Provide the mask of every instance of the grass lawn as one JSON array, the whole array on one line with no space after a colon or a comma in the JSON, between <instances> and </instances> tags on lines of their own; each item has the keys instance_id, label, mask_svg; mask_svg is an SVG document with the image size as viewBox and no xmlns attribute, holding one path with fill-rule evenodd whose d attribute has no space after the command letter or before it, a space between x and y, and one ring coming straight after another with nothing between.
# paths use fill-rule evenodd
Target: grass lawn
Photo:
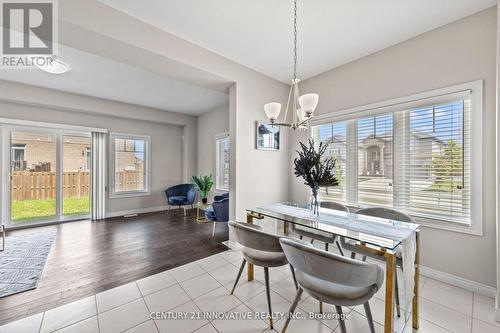
<instances>
[{"instance_id":1,"label":"grass lawn","mask_svg":"<svg viewBox=\"0 0 500 333\"><path fill-rule=\"evenodd\" d=\"M461 191L462 190L456 187L461 184L457 182L453 182L449 181L451 182L435 182L427 188L425 189L426 191L437 192L447 192L460 193Z\"/></svg>"},{"instance_id":2,"label":"grass lawn","mask_svg":"<svg viewBox=\"0 0 500 333\"><path fill-rule=\"evenodd\" d=\"M56 204L55 199L50 199L46 200L32 200L12 201L12 222L25 222L35 220L46 220L55 217L56 207L55 209ZM65 198L63 205L63 215L67 216L88 214L90 207L89 198Z\"/></svg>"}]
</instances>

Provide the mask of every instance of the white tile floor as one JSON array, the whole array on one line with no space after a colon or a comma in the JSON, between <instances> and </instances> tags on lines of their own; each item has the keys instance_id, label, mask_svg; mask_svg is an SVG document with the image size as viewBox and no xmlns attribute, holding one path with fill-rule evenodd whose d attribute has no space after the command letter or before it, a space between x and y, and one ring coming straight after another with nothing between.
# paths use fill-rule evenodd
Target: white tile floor
<instances>
[{"instance_id":1,"label":"white tile floor","mask_svg":"<svg viewBox=\"0 0 500 333\"><path fill-rule=\"evenodd\" d=\"M230 250L169 271L163 272L33 316L0 327L0 333L77 332L93 333L122 332L152 333L175 332L217 333L252 332L270 332L266 320L256 319L186 319L152 320L149 314L153 311L163 311L195 313L207 312L226 313L266 312L267 306L262 268L256 268L254 282L247 282L243 276L233 297L229 294L241 260L241 255L238 251ZM500 323L494 321L494 300L441 282L421 277L421 308L420 329L416 332L429 333L453 332L482 333L500 333ZM287 310L294 295L294 288L288 266L270 270L273 310L279 312ZM338 323L336 319L310 320L292 320L287 332L338 332ZM346 324L349 333L364 333L369 331L362 307L343 309L350 316ZM383 332L384 306L383 289L370 301L377 332ZM318 302L305 294L299 305L298 311L305 313L318 311ZM401 318L395 318L395 330L399 333L412 333L411 323ZM284 320L276 320L275 329L280 330ZM333 312L333 307L325 304L325 311Z\"/></svg>"}]
</instances>

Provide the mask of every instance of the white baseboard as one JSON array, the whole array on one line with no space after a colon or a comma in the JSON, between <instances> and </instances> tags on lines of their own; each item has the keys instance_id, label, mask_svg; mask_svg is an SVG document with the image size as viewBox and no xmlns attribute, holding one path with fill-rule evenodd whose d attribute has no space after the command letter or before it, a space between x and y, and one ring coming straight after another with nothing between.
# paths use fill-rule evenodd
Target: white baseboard
<instances>
[{"instance_id":1,"label":"white baseboard","mask_svg":"<svg viewBox=\"0 0 500 333\"><path fill-rule=\"evenodd\" d=\"M106 218L117 217L119 217L131 214L141 214L155 212L164 211L168 210L168 206L159 206L155 207L143 208L138 209L119 211L106 213Z\"/></svg>"},{"instance_id":2,"label":"white baseboard","mask_svg":"<svg viewBox=\"0 0 500 333\"><path fill-rule=\"evenodd\" d=\"M495 308L495 311L494 318L496 322L500 322L500 310L499 308Z\"/></svg>"},{"instance_id":3,"label":"white baseboard","mask_svg":"<svg viewBox=\"0 0 500 333\"><path fill-rule=\"evenodd\" d=\"M444 272L428 267L420 265L420 275L431 278L470 291L489 297L495 298L496 294L496 288L474 281L470 280L451 274Z\"/></svg>"}]
</instances>

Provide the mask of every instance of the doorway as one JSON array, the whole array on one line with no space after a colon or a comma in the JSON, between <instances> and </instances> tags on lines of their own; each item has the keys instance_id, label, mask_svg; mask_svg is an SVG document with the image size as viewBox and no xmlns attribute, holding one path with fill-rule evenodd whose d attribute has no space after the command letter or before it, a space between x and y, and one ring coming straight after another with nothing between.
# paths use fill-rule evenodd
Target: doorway
<instances>
[{"instance_id":1,"label":"doorway","mask_svg":"<svg viewBox=\"0 0 500 333\"><path fill-rule=\"evenodd\" d=\"M15 227L86 218L90 216L91 170L91 134L84 132L63 131L59 129L20 127L4 127L4 146L9 153L4 155L4 170L8 171L2 192L4 209L3 219L7 227Z\"/></svg>"}]
</instances>

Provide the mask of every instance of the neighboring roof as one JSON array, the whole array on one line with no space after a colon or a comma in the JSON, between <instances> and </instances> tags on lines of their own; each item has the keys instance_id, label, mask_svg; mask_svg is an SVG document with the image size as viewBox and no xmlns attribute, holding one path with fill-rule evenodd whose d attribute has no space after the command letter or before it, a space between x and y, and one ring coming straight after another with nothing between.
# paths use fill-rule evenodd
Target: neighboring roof
<instances>
[{"instance_id":1,"label":"neighboring roof","mask_svg":"<svg viewBox=\"0 0 500 333\"><path fill-rule=\"evenodd\" d=\"M335 142L340 143L344 143L346 140L345 136L334 134L333 136L329 136L323 140L321 141L326 144L327 143Z\"/></svg>"},{"instance_id":2,"label":"neighboring roof","mask_svg":"<svg viewBox=\"0 0 500 333\"><path fill-rule=\"evenodd\" d=\"M447 142L441 139L434 135L421 131L416 130L412 130L411 135L418 139L430 139L443 145L447 145ZM387 142L392 141L393 138L392 135L388 135L386 132L381 134L376 136L376 137L372 134L368 136L361 141L366 141L370 139L377 139L381 141ZM334 134L333 136L329 136L322 140L323 143L330 143L334 142L339 143L345 143L346 139L344 136Z\"/></svg>"}]
</instances>

